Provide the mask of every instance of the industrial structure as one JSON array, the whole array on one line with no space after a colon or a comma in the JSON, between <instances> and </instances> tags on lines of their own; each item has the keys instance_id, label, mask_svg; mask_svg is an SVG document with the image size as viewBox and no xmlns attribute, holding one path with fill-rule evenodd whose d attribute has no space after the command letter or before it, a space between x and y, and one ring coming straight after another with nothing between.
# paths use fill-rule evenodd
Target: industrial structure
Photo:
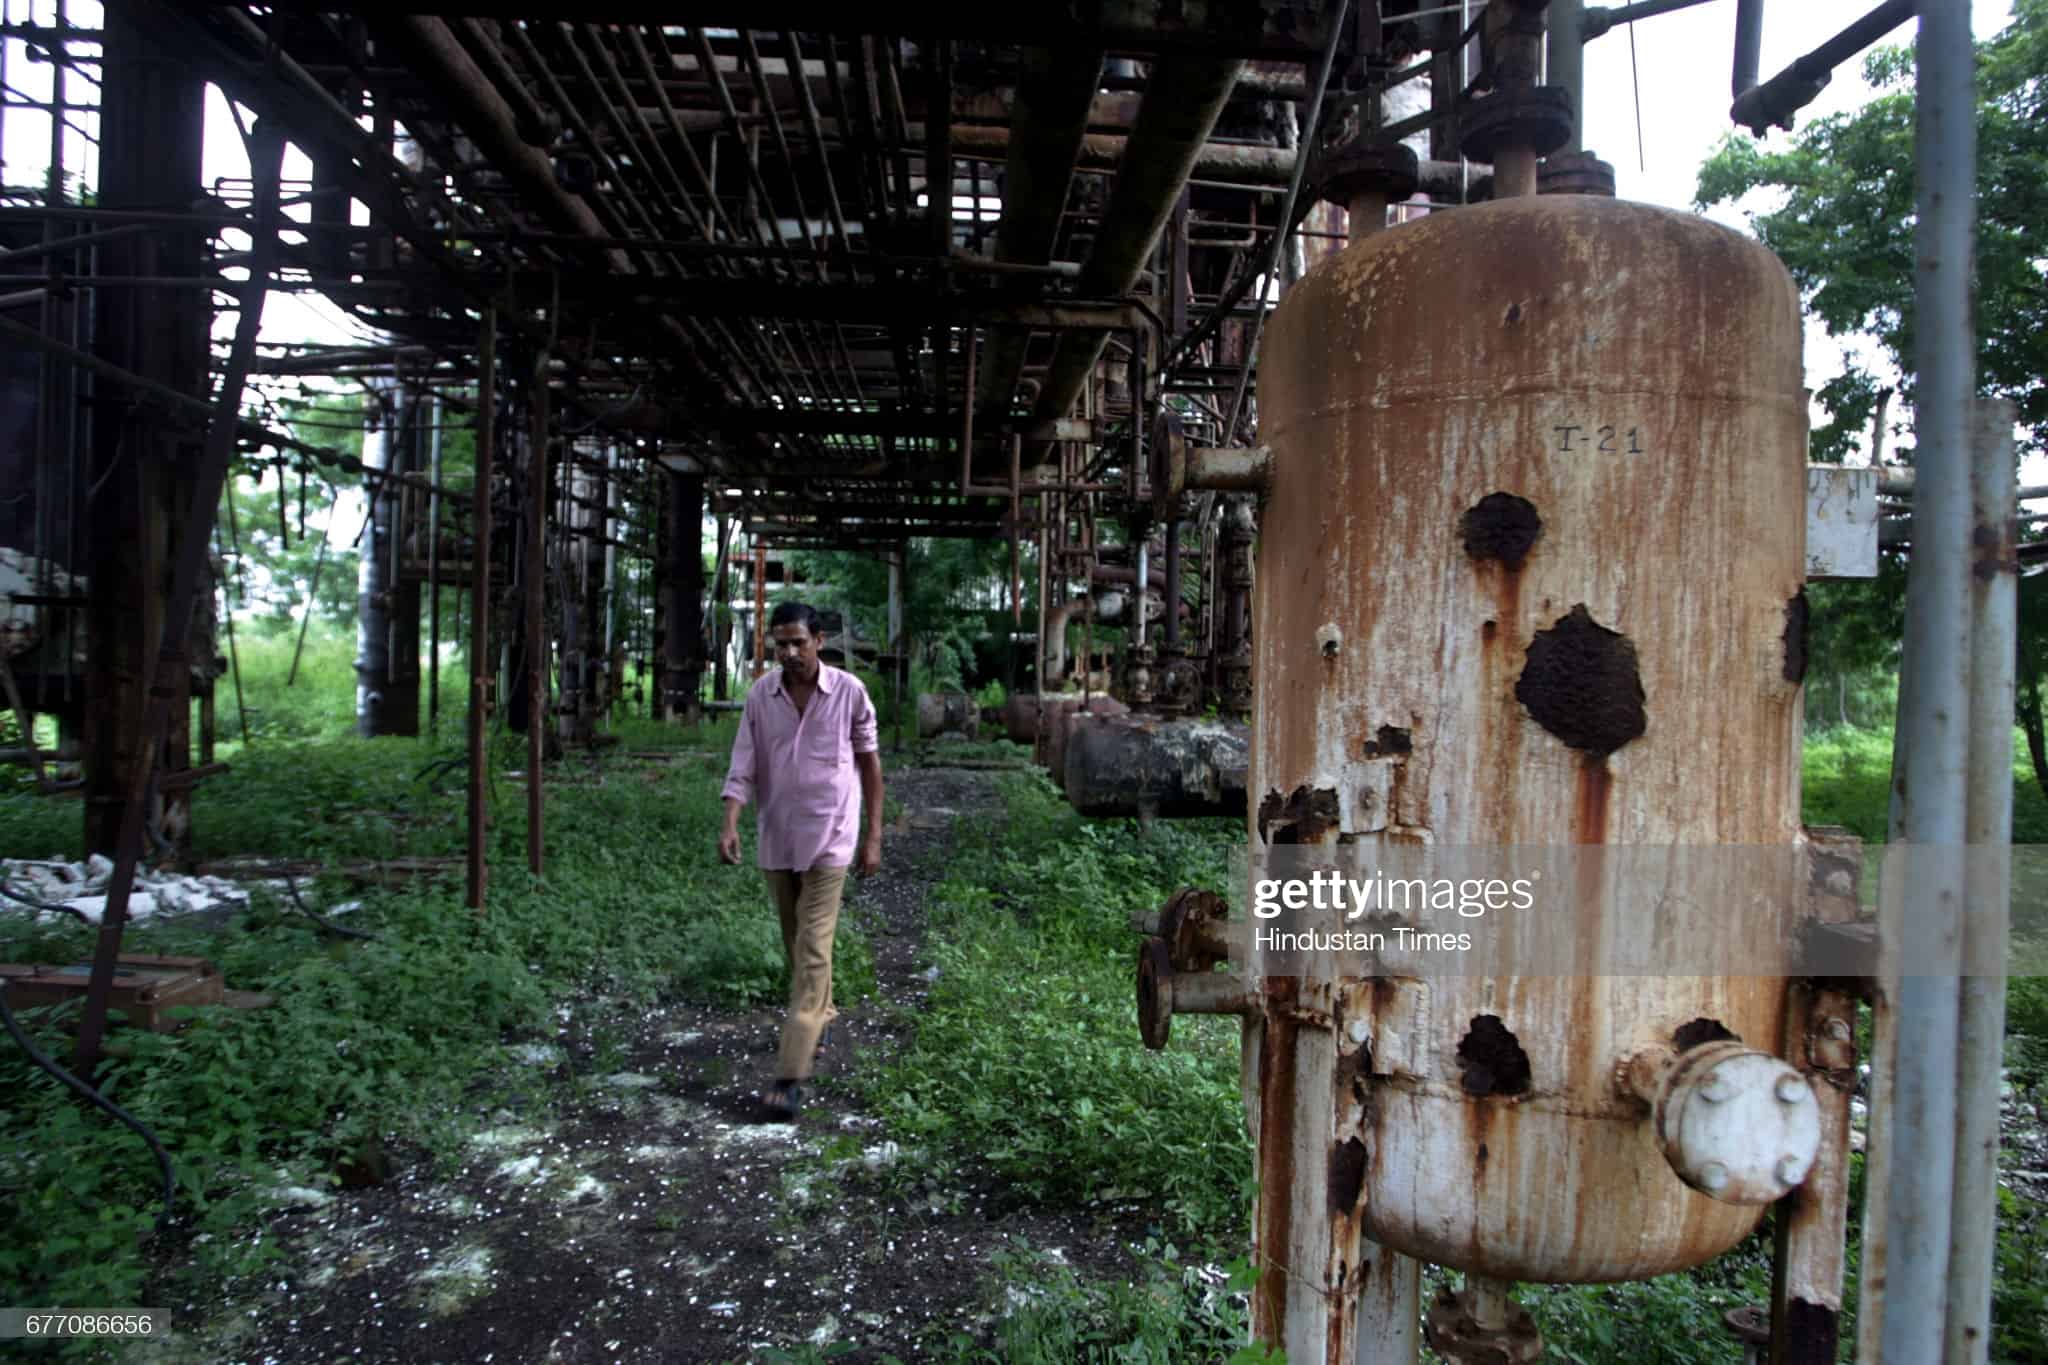
<instances>
[{"instance_id":1,"label":"industrial structure","mask_svg":"<svg viewBox=\"0 0 2048 1365\"><path fill-rule=\"evenodd\" d=\"M233 469L271 471L287 538L293 485L340 466L365 481L358 710L364 733L408 732L422 715L420 657L459 627L469 660L470 904L483 905L486 727L515 711L529 738L529 859L540 870L546 740L586 741L617 698L632 643L652 662L654 714L690 716L724 656L705 604L765 599L772 555L829 547L890 558L918 538L1008 539L1011 619L1038 639L1036 687L1008 717L1088 814L1245 813L1255 869L1281 849L1730 844L1855 856L1797 826L1808 502L1861 489L1875 554L1875 484L1806 470L1798 297L1767 251L1695 218L1621 203L1579 137L1581 45L1694 0L1589 8L1575 0L1107 0L1079 7L468 1L421 12L370 4L107 0L102 24L10 0L1 32L54 70L48 183L8 189L0 211L5 679L29 764L78 763L88 847L117 863L78 1054L95 1060L132 872L203 817L219 652L210 603L216 508ZM1228 948L1217 896L1177 896L1140 958L1140 1022L1158 1045L1177 1010L1240 1014L1260 1176L1254 1330L1298 1362L1411 1361L1424 1337L1452 1361L1533 1361L1542 1349L1510 1283L1632 1279L1703 1263L1777 1210L1778 1294L1757 1334L1775 1361L1836 1360L1858 1002L1880 1021L1860 1358L1901 1362L1984 1358L2000 1008L1990 983L1961 974L2000 932L2001 872L1930 858L1913 863L1897 919L1872 929L1841 888L1775 911L1819 928L1853 969L1822 977L1790 950L1746 975L1424 977L1388 964L1283 972ZM1789 119L1838 62L1920 17L1919 441L1897 839L1935 849L1999 843L2009 822L2014 492L1996 411L1970 418L1971 39L1967 0L1890 0L1777 78L1757 80L1762 0L1737 0L1733 117L1758 129ZM359 381L368 428L360 459L287 432L269 400L305 376ZM273 291L315 291L389 341L371 347L259 347L258 322ZM247 119L248 183L201 183L202 91L215 83ZM1637 907L1593 889L1576 906L1587 933L1626 936ZM1711 938L1771 928L1716 909L1666 929ZM90 195L65 159L69 125L96 144ZM1421 1304L1423 1262L1462 1270L1462 1288ZM1128 642L1104 677L1086 634L1099 624ZM443 470L444 433L473 440L473 471ZM909 648L893 620L878 658L899 675ZM60 718L60 750L36 749L32 715ZM284 179L287 143L310 159L310 179Z\"/></svg>"}]
</instances>

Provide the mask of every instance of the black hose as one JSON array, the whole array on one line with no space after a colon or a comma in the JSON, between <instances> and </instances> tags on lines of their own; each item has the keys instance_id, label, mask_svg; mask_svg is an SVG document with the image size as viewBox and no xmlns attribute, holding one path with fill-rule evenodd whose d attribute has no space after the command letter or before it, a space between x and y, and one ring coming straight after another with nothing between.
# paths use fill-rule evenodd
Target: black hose
<instances>
[{"instance_id":1,"label":"black hose","mask_svg":"<svg viewBox=\"0 0 2048 1365\"><path fill-rule=\"evenodd\" d=\"M351 929L335 923L313 912L300 897L295 878L291 873L285 872L284 877L291 898L298 910L322 929L338 936L365 941L381 942L377 935L369 932Z\"/></svg>"},{"instance_id":2,"label":"black hose","mask_svg":"<svg viewBox=\"0 0 2048 1365\"><path fill-rule=\"evenodd\" d=\"M132 1129L146 1142L157 1159L163 1180L163 1207L155 1223L159 1233L165 1229L173 1215L176 1181L171 1161L167 1152L152 1130L138 1119L51 1059L23 1030L7 1001L4 989L0 989L0 1021L15 1042L37 1066L75 1092Z\"/></svg>"},{"instance_id":3,"label":"black hose","mask_svg":"<svg viewBox=\"0 0 2048 1365\"><path fill-rule=\"evenodd\" d=\"M82 912L73 906L41 902L19 894L0 881L0 896L36 911L66 914L73 916L83 923L90 925L93 921Z\"/></svg>"}]
</instances>

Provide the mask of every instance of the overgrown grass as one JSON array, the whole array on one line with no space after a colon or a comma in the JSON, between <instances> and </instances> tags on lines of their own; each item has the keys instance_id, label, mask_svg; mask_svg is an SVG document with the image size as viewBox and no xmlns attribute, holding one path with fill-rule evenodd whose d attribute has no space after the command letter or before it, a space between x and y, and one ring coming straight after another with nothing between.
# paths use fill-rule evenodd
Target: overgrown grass
<instances>
[{"instance_id":1,"label":"overgrown grass","mask_svg":"<svg viewBox=\"0 0 2048 1365\"><path fill-rule=\"evenodd\" d=\"M0 1116L0 1300L13 1303L139 1304L257 1269L272 1252L248 1232L283 1183L318 1183L399 1143L449 1151L465 1114L485 1109L508 1041L555 1034L558 1001L593 1010L681 995L737 1006L778 998L784 989L779 934L757 873L717 863L721 736L663 730L661 747L683 751L672 764L578 754L548 769L544 879L526 874L524 785L500 776L491 806L492 883L487 914L466 911L455 883L360 895L333 884L307 889L316 902L359 897L365 905L345 922L376 933L378 942L335 942L272 896L228 929L145 921L130 928L126 951L204 955L219 964L230 987L274 994L271 1009L205 1011L175 1036L119 1031L122 1056L104 1069L110 1095L158 1132L176 1161L182 1219L165 1238L147 1238L159 1202L155 1167L139 1140L72 1100L11 1047L0 1052L0 1084L11 1098ZM193 853L201 859L232 853L341 859L460 850L461 771L436 781L433 760L458 752L453 741L340 739L252 745L205 788ZM91 933L73 922L0 915L0 960L65 962L89 955ZM48 850L55 832L44 803L0 797L0 848ZM843 1002L872 989L872 957L863 938L844 919L834 981ZM68 1053L64 1022L35 1011L30 1024L52 1053ZM193 1283L152 1281L152 1270L188 1252ZM523 736L495 741L496 770L524 763Z\"/></svg>"},{"instance_id":2,"label":"overgrown grass","mask_svg":"<svg viewBox=\"0 0 2048 1365\"><path fill-rule=\"evenodd\" d=\"M1226 854L1244 835L1237 821L1163 822L1142 839L1131 822L1085 822L1036 774L1003 780L1006 822L970 826L931 902L930 956L939 973L912 1045L893 1062L863 1077L865 1091L904 1140L930 1146L998 1177L1016 1199L1050 1204L1131 1205L1159 1211L1171 1233L1220 1246L1244 1240L1251 1152L1238 1099L1238 1030L1234 1020L1177 1018L1168 1050L1149 1053L1138 1040L1133 1011L1133 913L1154 910L1181 884L1224 884Z\"/></svg>"}]
</instances>

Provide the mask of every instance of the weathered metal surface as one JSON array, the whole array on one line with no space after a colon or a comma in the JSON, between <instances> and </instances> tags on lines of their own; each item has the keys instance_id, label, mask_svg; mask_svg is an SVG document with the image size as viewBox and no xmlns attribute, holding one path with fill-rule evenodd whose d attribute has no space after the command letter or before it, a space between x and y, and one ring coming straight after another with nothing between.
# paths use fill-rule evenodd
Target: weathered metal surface
<instances>
[{"instance_id":1,"label":"weathered metal surface","mask_svg":"<svg viewBox=\"0 0 2048 1365\"><path fill-rule=\"evenodd\" d=\"M1877 574L1880 519L1878 492L1880 472L1875 468L1814 464L1807 467L1806 484L1807 546L1807 577L1811 580L1869 578Z\"/></svg>"},{"instance_id":2,"label":"weathered metal surface","mask_svg":"<svg viewBox=\"0 0 2048 1365\"><path fill-rule=\"evenodd\" d=\"M1432 1350L1452 1365L1532 1365L1543 1357L1543 1340L1531 1315L1507 1297L1505 1284L1476 1278L1462 1291L1441 1287L1426 1319L1426 1335Z\"/></svg>"},{"instance_id":3,"label":"weathered metal surface","mask_svg":"<svg viewBox=\"0 0 2048 1365\"><path fill-rule=\"evenodd\" d=\"M1069 801L1082 815L1123 816L1143 814L1171 817L1239 814L1245 810L1247 734L1242 725L1185 719L1169 721L1140 716L1109 717L1094 715L1074 720L1064 746L1060 775Z\"/></svg>"},{"instance_id":4,"label":"weathered metal surface","mask_svg":"<svg viewBox=\"0 0 2048 1365\"><path fill-rule=\"evenodd\" d=\"M1785 676L1786 608L1803 581L1804 412L1796 293L1781 266L1755 243L1689 216L1580 195L1524 198L1433 217L1367 238L1295 287L1273 320L1262 376L1260 439L1274 450L1254 591L1257 720L1251 757L1254 803L1324 790L1348 794L1310 842L1391 845L1790 844L1797 834L1799 685ZM1360 1257L1358 1234L1410 1255L1509 1280L1599 1281L1652 1275L1705 1261L1748 1235L1758 1212L1707 1200L1668 1171L1640 1104L1613 1083L1618 1062L1702 1019L1766 1053L1783 1051L1780 980L1586 976L1339 982L1332 1017L1355 1024L1364 1071L1343 1076L1325 1027L1267 1019L1261 1056L1261 1262L1281 1256L1318 1291L1296 1303L1278 1289L1255 1296L1256 1330L1300 1360L1351 1360L1346 1331L1305 1334L1298 1313L1338 1322L1337 1271ZM1353 1139L1371 1155L1353 1226L1331 1219L1323 1169ZM1475 1046L1518 1055L1522 1088L1467 1093ZM1703 940L1746 933L1741 909L1694 909L1671 931ZM1576 907L1587 942L1630 932L1630 907L1597 899ZM1540 633L1597 669L1560 668L1521 687ZM1493 493L1527 502L1536 526L1465 524ZM1255 825L1252 876L1266 875Z\"/></svg>"},{"instance_id":5,"label":"weathered metal surface","mask_svg":"<svg viewBox=\"0 0 2048 1365\"><path fill-rule=\"evenodd\" d=\"M1774 1321L1781 1323L1782 1343L1770 1358L1778 1365L1831 1365L1838 1358L1846 1234L1850 1206L1849 1171L1851 1101L1857 1085L1856 1001L1845 991L1801 986L1792 991L1788 1004L1788 1032L1795 1041L1794 1061L1806 1074L1817 1102L1821 1131L1817 1159L1803 1184L1786 1198L1775 1221Z\"/></svg>"},{"instance_id":6,"label":"weathered metal surface","mask_svg":"<svg viewBox=\"0 0 2048 1365\"><path fill-rule=\"evenodd\" d=\"M962 692L950 691L939 693L921 693L916 700L919 738L930 739L948 733L971 738L979 720L980 712L972 697Z\"/></svg>"},{"instance_id":7,"label":"weathered metal surface","mask_svg":"<svg viewBox=\"0 0 2048 1365\"><path fill-rule=\"evenodd\" d=\"M1690 1048L1665 1073L1653 1103L1653 1122L1670 1168L1691 1187L1727 1204L1764 1205L1784 1197L1803 1182L1815 1162L1823 1127L1812 1087L1791 1064L1726 1040Z\"/></svg>"},{"instance_id":8,"label":"weathered metal surface","mask_svg":"<svg viewBox=\"0 0 2048 1365\"><path fill-rule=\"evenodd\" d=\"M1056 784L1064 784L1066 747L1075 726L1087 717L1127 715L1128 707L1108 696L1098 694L1084 700L1078 696L1048 698L1040 722L1040 737L1043 761Z\"/></svg>"}]
</instances>

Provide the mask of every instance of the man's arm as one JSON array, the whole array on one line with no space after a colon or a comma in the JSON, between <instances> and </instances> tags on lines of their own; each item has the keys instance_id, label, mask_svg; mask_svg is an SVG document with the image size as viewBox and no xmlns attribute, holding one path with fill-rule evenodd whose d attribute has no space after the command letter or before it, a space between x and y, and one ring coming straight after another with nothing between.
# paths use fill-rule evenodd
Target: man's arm
<instances>
[{"instance_id":1,"label":"man's arm","mask_svg":"<svg viewBox=\"0 0 2048 1365\"><path fill-rule=\"evenodd\" d=\"M718 841L721 862L737 865L741 860L741 848L738 827L739 814L753 794L754 780L753 708L750 694L737 728L729 769L723 791L724 820Z\"/></svg>"},{"instance_id":2,"label":"man's arm","mask_svg":"<svg viewBox=\"0 0 2048 1365\"><path fill-rule=\"evenodd\" d=\"M863 876L878 871L881 860L883 817L883 778L881 761L878 750L854 754L854 760L860 781L865 812L865 830L857 862L858 873Z\"/></svg>"},{"instance_id":3,"label":"man's arm","mask_svg":"<svg viewBox=\"0 0 2048 1365\"><path fill-rule=\"evenodd\" d=\"M879 751L878 716L864 686L853 678L857 691L850 730L850 740L861 785L866 815L866 827L857 861L858 872L865 876L880 867L883 818L883 780Z\"/></svg>"}]
</instances>

